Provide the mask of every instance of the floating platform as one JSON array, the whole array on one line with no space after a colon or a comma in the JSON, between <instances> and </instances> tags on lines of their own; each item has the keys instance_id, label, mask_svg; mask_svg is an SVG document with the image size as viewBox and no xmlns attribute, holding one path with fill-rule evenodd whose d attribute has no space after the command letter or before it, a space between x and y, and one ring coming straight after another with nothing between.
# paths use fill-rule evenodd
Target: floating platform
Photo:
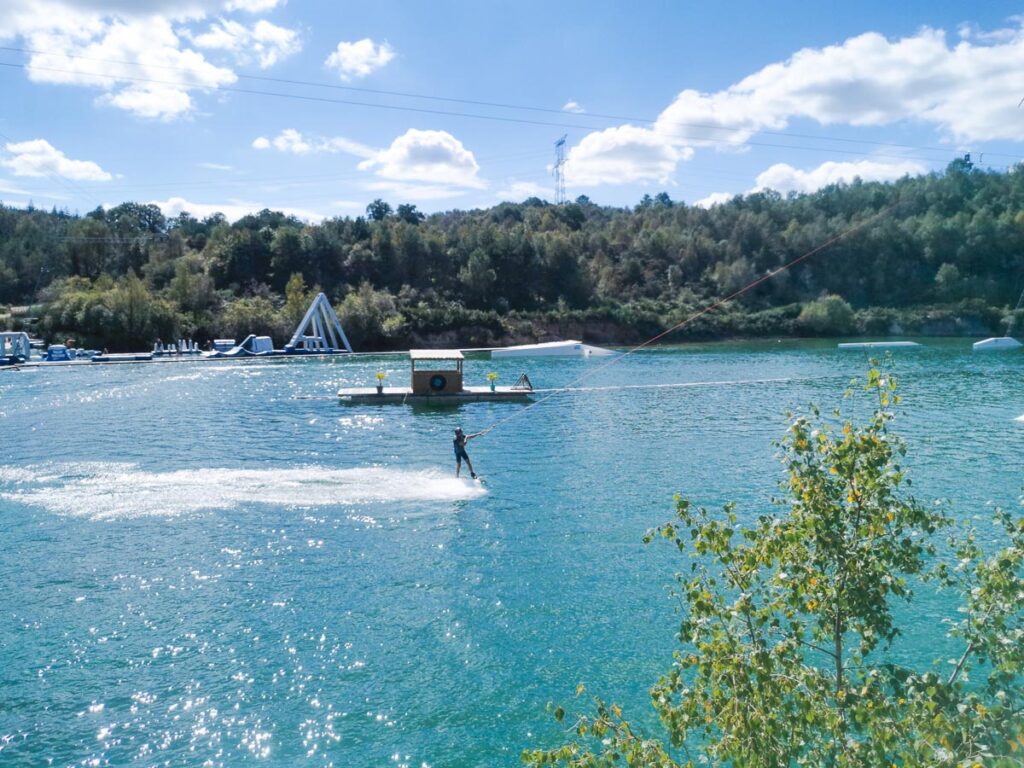
<instances>
[{"instance_id":1,"label":"floating platform","mask_svg":"<svg viewBox=\"0 0 1024 768\"><path fill-rule=\"evenodd\" d=\"M843 350L874 349L901 348L923 348L923 345L912 341L876 341L872 342L851 342L838 344L838 349Z\"/></svg>"},{"instance_id":2,"label":"floating platform","mask_svg":"<svg viewBox=\"0 0 1024 768\"><path fill-rule=\"evenodd\" d=\"M1021 348L1022 344L1014 338L1008 336L1004 337L995 337L976 342L972 345L973 351L1004 351L1013 350Z\"/></svg>"},{"instance_id":3,"label":"floating platform","mask_svg":"<svg viewBox=\"0 0 1024 768\"><path fill-rule=\"evenodd\" d=\"M546 357L550 356L565 357L577 357L606 356L616 354L611 350L585 344L577 340L568 340L491 349L491 359L497 359L527 357Z\"/></svg>"},{"instance_id":4,"label":"floating platform","mask_svg":"<svg viewBox=\"0 0 1024 768\"><path fill-rule=\"evenodd\" d=\"M498 386L493 391L488 385L478 387L463 387L459 392L441 392L416 395L410 387L385 387L379 392L375 387L353 388L344 388L338 391L338 397L343 404L394 404L410 403L441 404L472 402L528 402L531 398L532 390Z\"/></svg>"}]
</instances>

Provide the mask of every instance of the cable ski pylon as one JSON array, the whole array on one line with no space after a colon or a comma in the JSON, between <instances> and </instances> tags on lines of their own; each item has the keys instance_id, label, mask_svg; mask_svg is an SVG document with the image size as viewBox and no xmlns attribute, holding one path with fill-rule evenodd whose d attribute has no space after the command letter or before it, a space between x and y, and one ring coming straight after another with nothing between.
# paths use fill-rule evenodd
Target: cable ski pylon
<instances>
[{"instance_id":1,"label":"cable ski pylon","mask_svg":"<svg viewBox=\"0 0 1024 768\"><path fill-rule=\"evenodd\" d=\"M324 293L321 292L315 297L287 346L286 350L313 352L328 352L344 350L350 353L353 351L340 322L333 308Z\"/></svg>"}]
</instances>

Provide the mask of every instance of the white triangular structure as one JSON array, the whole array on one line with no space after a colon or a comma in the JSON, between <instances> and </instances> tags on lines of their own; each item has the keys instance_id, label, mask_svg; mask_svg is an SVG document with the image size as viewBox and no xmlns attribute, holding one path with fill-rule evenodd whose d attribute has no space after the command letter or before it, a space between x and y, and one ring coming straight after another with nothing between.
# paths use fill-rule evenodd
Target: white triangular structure
<instances>
[{"instance_id":1,"label":"white triangular structure","mask_svg":"<svg viewBox=\"0 0 1024 768\"><path fill-rule=\"evenodd\" d=\"M333 308L324 293L319 293L314 299L286 348L287 351L306 352L327 352L345 350L350 353L353 351L339 320Z\"/></svg>"}]
</instances>

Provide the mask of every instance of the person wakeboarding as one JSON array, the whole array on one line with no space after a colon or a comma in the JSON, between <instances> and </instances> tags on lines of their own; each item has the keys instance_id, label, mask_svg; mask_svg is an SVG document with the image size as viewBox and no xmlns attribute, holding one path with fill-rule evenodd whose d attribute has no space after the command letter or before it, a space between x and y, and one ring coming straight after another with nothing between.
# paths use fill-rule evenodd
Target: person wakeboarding
<instances>
[{"instance_id":1,"label":"person wakeboarding","mask_svg":"<svg viewBox=\"0 0 1024 768\"><path fill-rule=\"evenodd\" d=\"M454 431L454 437L453 444L456 462L456 478L460 476L462 461L465 460L468 469L472 478L476 479L477 477L469 456L466 450L466 443L470 440L485 434L482 432L466 435L463 431L461 427L456 427Z\"/></svg>"}]
</instances>

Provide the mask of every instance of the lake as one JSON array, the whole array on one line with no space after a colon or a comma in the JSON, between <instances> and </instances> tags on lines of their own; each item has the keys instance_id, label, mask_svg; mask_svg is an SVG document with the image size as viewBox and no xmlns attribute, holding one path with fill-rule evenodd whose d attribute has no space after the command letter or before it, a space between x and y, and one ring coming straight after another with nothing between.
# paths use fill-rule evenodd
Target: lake
<instances>
[{"instance_id":1,"label":"lake","mask_svg":"<svg viewBox=\"0 0 1024 768\"><path fill-rule=\"evenodd\" d=\"M341 405L331 396L340 386L369 386L380 369L392 385L406 382L407 362L395 357L256 363L195 363L53 368L0 373L0 764L9 765L513 766L524 747L553 746L563 734L544 711L549 700L573 707L576 685L623 704L628 717L651 723L647 689L669 665L679 618L667 590L681 561L665 544L642 545L644 530L670 518L675 492L710 507L735 499L745 520L769 511L781 474L771 441L783 435L786 409L836 406L849 379L868 370L864 352L837 352L834 341L695 345L645 350L601 371L604 360L467 360L467 383L482 384L490 370L506 385L526 370L536 387L559 387L591 373L578 390L548 399L468 446L486 486L455 480L450 434L457 424L473 432L522 411L522 405L477 403L443 410ZM907 439L913 491L921 500L948 499L958 518L986 520L992 504L1017 505L1024 448L1024 354L972 354L968 340L927 340L925 350L900 350L894 359L906 402L895 428ZM948 597L928 594L905 615L911 629L892 652L902 660L926 664L957 649L942 637Z\"/></svg>"}]
</instances>

